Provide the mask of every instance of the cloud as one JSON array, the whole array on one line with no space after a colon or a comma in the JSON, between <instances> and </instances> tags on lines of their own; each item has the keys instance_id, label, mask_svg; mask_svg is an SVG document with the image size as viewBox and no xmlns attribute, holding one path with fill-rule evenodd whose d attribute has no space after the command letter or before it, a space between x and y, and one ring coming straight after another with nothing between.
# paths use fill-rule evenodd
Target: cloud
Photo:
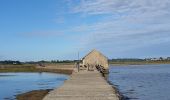
<instances>
[{"instance_id":1,"label":"cloud","mask_svg":"<svg viewBox=\"0 0 170 100\"><path fill-rule=\"evenodd\" d=\"M81 0L77 6L73 8L73 12L75 13L79 13L94 14L119 14L128 12L135 13L144 13L153 12L153 14L156 10L156 12L161 11L166 11L166 9L170 9L169 4L170 6L170 1L168 0Z\"/></svg>"},{"instance_id":2,"label":"cloud","mask_svg":"<svg viewBox=\"0 0 170 100\"><path fill-rule=\"evenodd\" d=\"M124 50L124 51L133 49L162 43L166 43L170 42L170 1L168 0L81 0L78 4L71 9L72 14L73 13L77 13L83 15L84 15L88 18L93 18L96 16L101 17L101 20L96 21L98 22L84 24L77 26L73 27L73 31L77 32L81 32L86 33L77 38L81 41L80 45L84 45L85 48L109 48L114 51ZM104 15L104 20L103 18Z\"/></svg>"}]
</instances>

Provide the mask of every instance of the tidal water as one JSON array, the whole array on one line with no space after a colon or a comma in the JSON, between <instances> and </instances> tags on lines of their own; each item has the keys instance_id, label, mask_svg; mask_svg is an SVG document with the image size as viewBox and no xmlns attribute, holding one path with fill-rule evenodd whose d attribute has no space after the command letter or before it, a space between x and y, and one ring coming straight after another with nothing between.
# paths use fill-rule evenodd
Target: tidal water
<instances>
[{"instance_id":1,"label":"tidal water","mask_svg":"<svg viewBox=\"0 0 170 100\"><path fill-rule=\"evenodd\" d=\"M110 73L108 78L110 82L116 86L123 95L129 98L128 100L170 100L170 64L165 64L161 65L139 65L115 66L111 66L110 69Z\"/></svg>"},{"instance_id":2,"label":"tidal water","mask_svg":"<svg viewBox=\"0 0 170 100\"><path fill-rule=\"evenodd\" d=\"M24 93L32 90L47 89L52 89L58 87L62 85L64 81L68 79L68 77L67 75L52 73L48 73L42 72L44 73L0 73L0 100L15 100L15 95L22 93Z\"/></svg>"}]
</instances>

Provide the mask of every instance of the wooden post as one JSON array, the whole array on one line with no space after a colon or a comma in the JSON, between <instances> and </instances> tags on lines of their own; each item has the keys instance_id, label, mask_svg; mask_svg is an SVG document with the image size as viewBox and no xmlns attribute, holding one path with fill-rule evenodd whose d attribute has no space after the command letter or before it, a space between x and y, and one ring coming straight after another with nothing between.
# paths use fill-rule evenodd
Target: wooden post
<instances>
[{"instance_id":1,"label":"wooden post","mask_svg":"<svg viewBox=\"0 0 170 100\"><path fill-rule=\"evenodd\" d=\"M78 67L77 65L78 69L78 73L80 69L80 64L78 60Z\"/></svg>"},{"instance_id":2,"label":"wooden post","mask_svg":"<svg viewBox=\"0 0 170 100\"><path fill-rule=\"evenodd\" d=\"M78 54L78 58L77 67L78 73L80 69L80 64L79 55L79 51Z\"/></svg>"}]
</instances>

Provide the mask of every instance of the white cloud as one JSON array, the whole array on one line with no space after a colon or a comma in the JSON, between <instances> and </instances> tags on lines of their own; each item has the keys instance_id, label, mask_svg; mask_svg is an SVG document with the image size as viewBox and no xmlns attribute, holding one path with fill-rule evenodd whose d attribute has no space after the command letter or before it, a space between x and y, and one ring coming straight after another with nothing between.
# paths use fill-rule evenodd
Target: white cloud
<instances>
[{"instance_id":1,"label":"white cloud","mask_svg":"<svg viewBox=\"0 0 170 100\"><path fill-rule=\"evenodd\" d=\"M113 50L115 50L115 47L118 48L117 50L121 50L132 49L140 47L144 47L149 45L153 45L162 43L166 43L170 42L170 1L168 0L81 0L78 5L74 6L72 9L72 13L77 13L88 16L87 17L87 18L95 16L105 16L105 18L93 23L80 25L73 28L73 31L87 33L82 36L80 36L81 46L82 44L87 48L109 48ZM114 48L109 47L113 45Z\"/></svg>"},{"instance_id":2,"label":"white cloud","mask_svg":"<svg viewBox=\"0 0 170 100\"><path fill-rule=\"evenodd\" d=\"M156 12L161 11L166 12L168 8L169 9L170 9L169 4L170 6L170 1L168 0L81 0L81 2L77 6L73 8L73 12L78 13L95 14L109 14L124 13L129 12L134 13L132 12L142 13L154 12L153 13L156 11ZM167 13L169 13L168 11Z\"/></svg>"}]
</instances>

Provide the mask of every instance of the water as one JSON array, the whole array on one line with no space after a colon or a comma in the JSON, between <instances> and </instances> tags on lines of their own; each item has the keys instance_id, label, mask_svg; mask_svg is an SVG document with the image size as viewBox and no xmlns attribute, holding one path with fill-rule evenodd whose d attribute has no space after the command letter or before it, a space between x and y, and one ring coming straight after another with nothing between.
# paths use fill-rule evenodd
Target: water
<instances>
[{"instance_id":1,"label":"water","mask_svg":"<svg viewBox=\"0 0 170 100\"><path fill-rule=\"evenodd\" d=\"M32 90L47 89L53 89L53 88L61 86L66 79L68 79L68 77L69 76L60 74L52 73L48 73L42 72L44 73L0 73L0 100L11 100L15 99L15 95L22 93L24 93Z\"/></svg>"},{"instance_id":2,"label":"water","mask_svg":"<svg viewBox=\"0 0 170 100\"><path fill-rule=\"evenodd\" d=\"M122 66L118 66L110 67L109 81L113 84L117 86L119 90L123 95L128 97L131 100L170 100L170 65L166 64L164 65L134 65Z\"/></svg>"}]
</instances>

